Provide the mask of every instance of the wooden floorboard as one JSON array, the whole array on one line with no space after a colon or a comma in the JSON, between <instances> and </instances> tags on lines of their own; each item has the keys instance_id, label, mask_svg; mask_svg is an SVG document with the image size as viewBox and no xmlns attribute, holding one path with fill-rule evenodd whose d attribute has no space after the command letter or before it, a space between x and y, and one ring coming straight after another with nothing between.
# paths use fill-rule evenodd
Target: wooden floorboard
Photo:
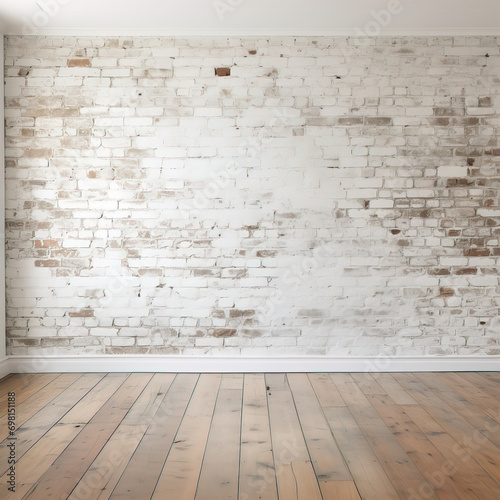
<instances>
[{"instance_id":1,"label":"wooden floorboard","mask_svg":"<svg viewBox=\"0 0 500 500\"><path fill-rule=\"evenodd\" d=\"M238 374L40 374L12 375L0 380L0 498L16 500L68 499L73 500L159 500L492 500L500 498L500 373L466 373ZM10 436L8 423L9 395L15 392L16 431ZM9 490L10 451L15 448L15 492Z\"/></svg>"}]
</instances>

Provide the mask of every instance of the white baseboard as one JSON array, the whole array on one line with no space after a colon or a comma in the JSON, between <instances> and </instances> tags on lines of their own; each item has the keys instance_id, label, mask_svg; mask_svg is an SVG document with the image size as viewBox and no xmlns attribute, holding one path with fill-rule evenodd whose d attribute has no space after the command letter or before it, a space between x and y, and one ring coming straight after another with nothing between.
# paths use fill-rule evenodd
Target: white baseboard
<instances>
[{"instance_id":1,"label":"white baseboard","mask_svg":"<svg viewBox=\"0 0 500 500\"><path fill-rule=\"evenodd\" d=\"M294 372L427 372L438 371L500 371L500 356L477 357L467 356L431 357L310 357L229 357L194 356L103 355L96 356L12 356L0 363L0 376L3 364L10 373L88 372L156 372L179 373L271 373Z\"/></svg>"},{"instance_id":2,"label":"white baseboard","mask_svg":"<svg viewBox=\"0 0 500 500\"><path fill-rule=\"evenodd\" d=\"M11 364L11 360L7 357L5 357L0 359L0 379L12 373Z\"/></svg>"}]
</instances>

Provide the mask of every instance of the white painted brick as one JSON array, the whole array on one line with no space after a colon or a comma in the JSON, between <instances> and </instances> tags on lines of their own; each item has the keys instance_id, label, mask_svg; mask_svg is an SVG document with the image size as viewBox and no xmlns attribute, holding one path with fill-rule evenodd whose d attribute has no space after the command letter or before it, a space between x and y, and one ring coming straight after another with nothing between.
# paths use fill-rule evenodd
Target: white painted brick
<instances>
[{"instance_id":1,"label":"white painted brick","mask_svg":"<svg viewBox=\"0 0 500 500\"><path fill-rule=\"evenodd\" d=\"M438 175L441 177L447 177L456 178L467 177L468 171L468 167L456 166L440 166L438 169Z\"/></svg>"},{"instance_id":2,"label":"white painted brick","mask_svg":"<svg viewBox=\"0 0 500 500\"><path fill-rule=\"evenodd\" d=\"M498 82L494 56L484 68L465 60L499 53L496 37L411 37L388 42L385 38L268 37L264 39L130 37L133 48L116 48L103 37L67 37L6 37L6 122L7 310L11 339L30 328L30 338L65 337L67 353L141 352L141 348L171 347L183 354L236 355L388 355L466 354L468 349L485 356L491 350L477 316L489 323L498 314L498 236L493 219L500 217L497 182ZM93 67L67 67L73 53L84 50ZM232 67L231 77L215 77L214 67ZM332 251L318 259L316 250L331 241ZM78 310L88 310L88 317L68 316ZM24 352L39 354L45 350L23 346ZM399 48L412 48L412 62ZM213 328L219 329L229 337L213 337ZM258 48L258 55L248 56L249 46ZM443 65L443 52L451 56ZM31 67L28 77L18 76Z\"/></svg>"}]
</instances>

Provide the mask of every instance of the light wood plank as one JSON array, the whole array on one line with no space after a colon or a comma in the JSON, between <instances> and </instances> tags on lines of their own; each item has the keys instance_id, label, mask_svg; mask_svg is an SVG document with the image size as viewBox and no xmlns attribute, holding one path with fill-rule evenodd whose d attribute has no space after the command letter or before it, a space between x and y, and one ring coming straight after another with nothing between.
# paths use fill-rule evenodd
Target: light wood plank
<instances>
[{"instance_id":1,"label":"light wood plank","mask_svg":"<svg viewBox=\"0 0 500 500\"><path fill-rule=\"evenodd\" d=\"M82 377L82 374L71 373L61 375L20 404L16 404L16 424L18 428L24 424L32 417L52 400L56 398L72 384ZM0 440L7 438L9 434L7 424L7 420L4 418L0 418Z\"/></svg>"},{"instance_id":2,"label":"light wood plank","mask_svg":"<svg viewBox=\"0 0 500 500\"><path fill-rule=\"evenodd\" d=\"M448 462L427 438L427 437L403 410L400 406L379 396L368 396L373 406L397 439L405 451L418 468L426 480L418 490L409 491L410 495L421 496L432 488L439 498L454 498L458 500L467 500L471 496L463 493L465 485L462 483L460 475L456 474L456 470L449 470Z\"/></svg>"},{"instance_id":3,"label":"light wood plank","mask_svg":"<svg viewBox=\"0 0 500 500\"><path fill-rule=\"evenodd\" d=\"M332 374L331 376L360 428L373 449L400 496L404 498L409 490L418 491L422 484L427 483L425 479L370 403L366 396L365 396L349 374ZM428 498L436 499L437 497L433 492Z\"/></svg>"},{"instance_id":4,"label":"light wood plank","mask_svg":"<svg viewBox=\"0 0 500 500\"><path fill-rule=\"evenodd\" d=\"M321 374L313 374L308 375L319 402L322 407L345 407L346 405L339 392L329 375L325 373Z\"/></svg>"},{"instance_id":5,"label":"light wood plank","mask_svg":"<svg viewBox=\"0 0 500 500\"><path fill-rule=\"evenodd\" d=\"M347 463L360 494L363 499L378 500L400 500L400 497L377 457L348 409L344 407L326 407L324 411L334 436Z\"/></svg>"},{"instance_id":6,"label":"light wood plank","mask_svg":"<svg viewBox=\"0 0 500 500\"><path fill-rule=\"evenodd\" d=\"M122 373L108 374L88 393L59 421L63 423L79 424L82 425L88 423L101 408L126 380L129 375Z\"/></svg>"},{"instance_id":7,"label":"light wood plank","mask_svg":"<svg viewBox=\"0 0 500 500\"><path fill-rule=\"evenodd\" d=\"M153 494L152 500L162 500L172 498L179 500L194 500L198 481L216 400L222 376L214 374L201 375L185 414Z\"/></svg>"},{"instance_id":8,"label":"light wood plank","mask_svg":"<svg viewBox=\"0 0 500 500\"><path fill-rule=\"evenodd\" d=\"M456 471L464 485L464 493L470 493L472 499L477 495L481 500L489 498L496 498L500 492L499 486L485 470L469 455L467 451L444 430L435 419L428 414L420 405L407 405L401 407L405 412L425 434L430 442L433 444L448 461L448 466L446 470Z\"/></svg>"},{"instance_id":9,"label":"light wood plank","mask_svg":"<svg viewBox=\"0 0 500 500\"><path fill-rule=\"evenodd\" d=\"M152 422L154 417L165 424L170 423L170 415L164 408L165 402L169 402L168 396L174 380L182 379L182 374L176 378L174 374L163 374L159 373L154 375L146 387L124 418L70 495L69 500L107 500L127 467L134 462L131 458L146 432L150 432L159 424ZM151 470L149 464L144 462L139 473L134 479L140 483L143 475ZM188 400L191 393L187 391L188 387L183 386L184 397ZM161 468L161 464L153 483L153 488ZM197 379L196 376L189 375L185 377ZM133 499L141 496L132 496Z\"/></svg>"},{"instance_id":10,"label":"light wood plank","mask_svg":"<svg viewBox=\"0 0 500 500\"><path fill-rule=\"evenodd\" d=\"M29 449L17 463L16 466L18 472L15 493L9 492L8 500L21 500L48 469L83 428L83 427L70 424L58 424L54 426ZM1 491L7 491L9 477L5 473L0 479L0 487Z\"/></svg>"},{"instance_id":11,"label":"light wood plank","mask_svg":"<svg viewBox=\"0 0 500 500\"><path fill-rule=\"evenodd\" d=\"M492 396L498 400L500 400L500 382L496 382L486 377L484 373L468 372L464 372L459 375L466 380L483 391L489 393L490 397Z\"/></svg>"},{"instance_id":12,"label":"light wood plank","mask_svg":"<svg viewBox=\"0 0 500 500\"><path fill-rule=\"evenodd\" d=\"M350 497L356 491L351 475L339 449L331 433L329 426L306 374L289 374L288 379L291 390L308 450L319 484L323 497L335 499L335 492L337 488L334 483L338 481L343 482L338 491L345 491L347 484L352 483Z\"/></svg>"},{"instance_id":13,"label":"light wood plank","mask_svg":"<svg viewBox=\"0 0 500 500\"><path fill-rule=\"evenodd\" d=\"M0 381L0 404L4 404L7 400L7 396L8 392L21 392L25 387L29 385L30 381L34 381L37 377L36 374L31 373L27 374L12 374L5 378Z\"/></svg>"},{"instance_id":14,"label":"light wood plank","mask_svg":"<svg viewBox=\"0 0 500 500\"><path fill-rule=\"evenodd\" d=\"M285 498L289 500L321 500L322 497L318 483L301 429L292 396L284 375L275 375L266 375L266 381L270 389L268 393L268 400L271 434L279 498Z\"/></svg>"},{"instance_id":15,"label":"light wood plank","mask_svg":"<svg viewBox=\"0 0 500 500\"><path fill-rule=\"evenodd\" d=\"M20 459L46 432L90 390L103 378L104 374L85 374L80 377L70 386L34 415L16 431L17 443L16 449L17 459ZM0 474L4 474L7 470L8 466L7 459L8 447L6 446L8 439L0 444Z\"/></svg>"},{"instance_id":16,"label":"light wood plank","mask_svg":"<svg viewBox=\"0 0 500 500\"><path fill-rule=\"evenodd\" d=\"M387 395L398 405L403 405L418 404L398 383L390 373L375 373L371 375L378 383L384 390Z\"/></svg>"},{"instance_id":17,"label":"light wood plank","mask_svg":"<svg viewBox=\"0 0 500 500\"><path fill-rule=\"evenodd\" d=\"M440 399L456 411L459 415L500 449L500 424L493 419L482 410L456 391L441 378L437 377L432 374L416 374L415 376L436 394L439 394Z\"/></svg>"},{"instance_id":18,"label":"light wood plank","mask_svg":"<svg viewBox=\"0 0 500 500\"><path fill-rule=\"evenodd\" d=\"M17 387L9 387L9 385L4 389L0 388L0 413L0 420L7 414L8 401L7 396L9 392L15 392L16 406L17 408L25 401L33 395L40 391L43 387L47 385L60 375L57 374L40 374L36 376L30 376L29 379L21 379L22 381Z\"/></svg>"},{"instance_id":19,"label":"light wood plank","mask_svg":"<svg viewBox=\"0 0 500 500\"><path fill-rule=\"evenodd\" d=\"M249 374L202 375L190 374L56 374L13 376L0 381L0 392L17 386L17 493L8 495L14 500L57 498L73 500L161 499L190 500L420 500L427 498L443 500L485 500L500 498L500 375L496 373L439 373L409 374ZM0 465L8 461L1 456L9 448L0 442ZM0 474L0 489L7 487L8 475ZM5 418L0 425L7 430Z\"/></svg>"},{"instance_id":20,"label":"light wood plank","mask_svg":"<svg viewBox=\"0 0 500 500\"><path fill-rule=\"evenodd\" d=\"M500 462L499 449L443 401L440 395L436 394L413 375L404 373L406 374L395 374L396 379L428 413L436 419L439 423L457 442L465 447L470 455L495 479L500 482Z\"/></svg>"},{"instance_id":21,"label":"light wood plank","mask_svg":"<svg viewBox=\"0 0 500 500\"><path fill-rule=\"evenodd\" d=\"M373 376L369 373L352 373L351 375L352 379L356 382L358 386L365 395L387 395L386 391L383 388Z\"/></svg>"},{"instance_id":22,"label":"light wood plank","mask_svg":"<svg viewBox=\"0 0 500 500\"><path fill-rule=\"evenodd\" d=\"M444 381L451 387L474 405L481 409L485 413L495 420L500 427L500 400L491 397L489 393L479 388L468 381L458 373L439 373L439 379Z\"/></svg>"},{"instance_id":23,"label":"light wood plank","mask_svg":"<svg viewBox=\"0 0 500 500\"><path fill-rule=\"evenodd\" d=\"M131 374L117 391L102 407L92 419L43 475L26 496L26 500L36 500L40 498L67 498L78 483L92 462L102 449L127 412L143 390L151 378L151 374Z\"/></svg>"},{"instance_id":24,"label":"light wood plank","mask_svg":"<svg viewBox=\"0 0 500 500\"><path fill-rule=\"evenodd\" d=\"M239 496L239 500L277 500L276 472L274 467L266 393L266 382L263 374L246 374L244 381L244 395L242 421Z\"/></svg>"},{"instance_id":25,"label":"light wood plank","mask_svg":"<svg viewBox=\"0 0 500 500\"><path fill-rule=\"evenodd\" d=\"M243 390L243 375L223 375L214 413L196 494L196 500L237 500L238 496L238 481L240 450L241 422L241 414Z\"/></svg>"}]
</instances>

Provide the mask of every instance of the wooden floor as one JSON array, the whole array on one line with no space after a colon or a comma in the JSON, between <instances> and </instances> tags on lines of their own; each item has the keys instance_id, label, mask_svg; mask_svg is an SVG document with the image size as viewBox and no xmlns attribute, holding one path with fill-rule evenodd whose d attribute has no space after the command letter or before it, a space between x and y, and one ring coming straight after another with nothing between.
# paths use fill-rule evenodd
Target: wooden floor
<instances>
[{"instance_id":1,"label":"wooden floor","mask_svg":"<svg viewBox=\"0 0 500 500\"><path fill-rule=\"evenodd\" d=\"M471 373L359 374L220 375L216 374L46 374L12 375L0 381L0 499L58 499L253 500L456 499L500 500L500 373ZM7 412L9 391L15 393L16 432L9 437ZM9 443L15 443L15 492L8 491Z\"/></svg>"}]
</instances>

